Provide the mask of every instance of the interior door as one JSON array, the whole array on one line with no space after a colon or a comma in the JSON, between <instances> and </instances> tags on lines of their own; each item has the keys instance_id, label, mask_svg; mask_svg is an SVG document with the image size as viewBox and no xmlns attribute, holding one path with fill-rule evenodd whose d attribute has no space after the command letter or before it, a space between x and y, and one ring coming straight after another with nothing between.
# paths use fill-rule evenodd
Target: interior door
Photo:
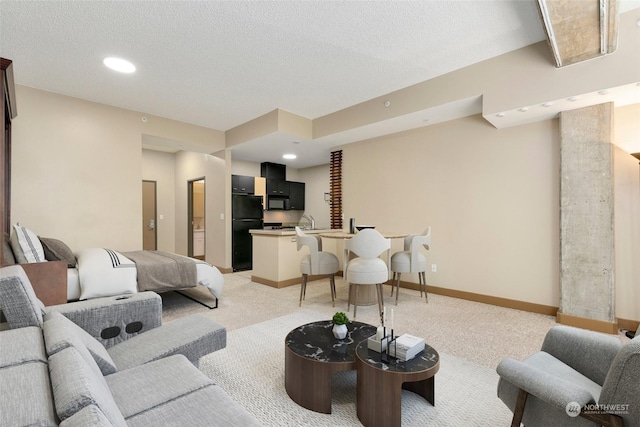
<instances>
[{"instance_id":1,"label":"interior door","mask_svg":"<svg viewBox=\"0 0 640 427\"><path fill-rule=\"evenodd\" d=\"M146 181L142 180L142 187L143 213L142 219L143 250L157 250L157 229L156 206L156 181Z\"/></svg>"}]
</instances>

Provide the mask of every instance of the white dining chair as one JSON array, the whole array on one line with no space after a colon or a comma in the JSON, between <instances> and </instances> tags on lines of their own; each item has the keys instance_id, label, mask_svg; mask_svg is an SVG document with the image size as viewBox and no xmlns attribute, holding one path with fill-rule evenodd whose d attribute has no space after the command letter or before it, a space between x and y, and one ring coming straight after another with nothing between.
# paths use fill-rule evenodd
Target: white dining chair
<instances>
[{"instance_id":1,"label":"white dining chair","mask_svg":"<svg viewBox=\"0 0 640 427\"><path fill-rule=\"evenodd\" d=\"M404 238L404 251L396 252L391 258L391 270L393 273L391 288L391 296L393 296L394 288L395 283L396 296L395 303L397 305L398 299L400 279L402 273L418 273L420 292L420 298L422 296L423 287L427 304L428 302L425 273L427 265L426 258L420 251L420 247L429 248L431 237L431 228L429 226L421 235L410 235Z\"/></svg>"},{"instance_id":2,"label":"white dining chair","mask_svg":"<svg viewBox=\"0 0 640 427\"><path fill-rule=\"evenodd\" d=\"M382 284L388 281L389 277L389 267L388 267L390 244L390 239L385 238L377 231L373 229L364 229L358 233L352 238L345 241L344 247L345 251L344 276L349 283L349 295L347 312L350 310L351 300L351 287L356 284L353 303L354 307L354 318L356 317L358 289L358 285L375 285L377 292L379 311L381 314L383 305ZM387 250L387 262L378 257ZM350 253L354 253L357 257L347 261Z\"/></svg>"},{"instance_id":3,"label":"white dining chair","mask_svg":"<svg viewBox=\"0 0 640 427\"><path fill-rule=\"evenodd\" d=\"M309 276L314 275L329 275L330 284L330 288L333 306L335 306L335 298L336 294L335 283L335 275L339 270L339 262L337 257L332 253L322 251L322 238L318 235L309 235L303 232L297 225L295 229L297 237L296 239L298 252L306 245L309 249L310 253L302 258L300 265L300 269L302 277L299 305L300 307L306 295L306 288Z\"/></svg>"}]
</instances>

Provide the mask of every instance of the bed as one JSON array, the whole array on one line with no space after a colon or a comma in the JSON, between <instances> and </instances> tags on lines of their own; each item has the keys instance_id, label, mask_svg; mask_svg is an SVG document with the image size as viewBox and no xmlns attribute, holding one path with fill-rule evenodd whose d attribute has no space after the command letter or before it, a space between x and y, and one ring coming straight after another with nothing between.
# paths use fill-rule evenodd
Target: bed
<instances>
[{"instance_id":1,"label":"bed","mask_svg":"<svg viewBox=\"0 0 640 427\"><path fill-rule=\"evenodd\" d=\"M223 276L217 268L203 261L176 254L159 251L144 251L122 252L107 248L87 248L74 253L66 244L58 239L39 237L29 229L16 224L13 229L8 243L5 238L4 256L10 251L17 263L25 263L49 261L67 261L67 300L71 301L146 291L162 292L182 290L199 286L205 286L216 299L216 304L221 295L224 283ZM2 264L8 265L5 259Z\"/></svg>"}]
</instances>

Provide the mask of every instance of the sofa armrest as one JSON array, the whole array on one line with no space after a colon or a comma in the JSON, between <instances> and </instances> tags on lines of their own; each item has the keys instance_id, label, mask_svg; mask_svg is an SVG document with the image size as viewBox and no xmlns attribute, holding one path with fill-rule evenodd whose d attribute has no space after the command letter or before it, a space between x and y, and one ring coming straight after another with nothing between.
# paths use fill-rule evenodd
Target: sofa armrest
<instances>
[{"instance_id":1,"label":"sofa armrest","mask_svg":"<svg viewBox=\"0 0 640 427\"><path fill-rule=\"evenodd\" d=\"M570 382L514 359L507 358L502 360L499 364L496 370L502 379L507 381L516 387L563 411L565 410L568 403L572 402L576 402L582 407L589 403L595 403L592 394L587 390Z\"/></svg>"},{"instance_id":2,"label":"sofa armrest","mask_svg":"<svg viewBox=\"0 0 640 427\"><path fill-rule=\"evenodd\" d=\"M162 322L162 301L159 295L153 292L141 292L141 293L99 298L46 307L47 312L54 311L59 312L82 328L102 343L107 348L124 341L138 334L160 326Z\"/></svg>"},{"instance_id":3,"label":"sofa armrest","mask_svg":"<svg viewBox=\"0 0 640 427\"><path fill-rule=\"evenodd\" d=\"M612 362L623 345L618 338L601 333L567 326L559 325L550 329L545 337L541 350L548 353L600 385L603 384Z\"/></svg>"}]
</instances>

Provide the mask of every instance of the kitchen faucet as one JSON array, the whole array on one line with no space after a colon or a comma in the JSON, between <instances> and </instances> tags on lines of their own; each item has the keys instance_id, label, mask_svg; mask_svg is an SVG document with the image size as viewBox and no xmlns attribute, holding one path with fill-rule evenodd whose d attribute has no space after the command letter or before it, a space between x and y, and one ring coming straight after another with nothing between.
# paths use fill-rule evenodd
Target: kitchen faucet
<instances>
[{"instance_id":1,"label":"kitchen faucet","mask_svg":"<svg viewBox=\"0 0 640 427\"><path fill-rule=\"evenodd\" d=\"M302 218L304 218L311 222L311 230L315 230L315 219L310 215L304 214L303 213Z\"/></svg>"}]
</instances>

